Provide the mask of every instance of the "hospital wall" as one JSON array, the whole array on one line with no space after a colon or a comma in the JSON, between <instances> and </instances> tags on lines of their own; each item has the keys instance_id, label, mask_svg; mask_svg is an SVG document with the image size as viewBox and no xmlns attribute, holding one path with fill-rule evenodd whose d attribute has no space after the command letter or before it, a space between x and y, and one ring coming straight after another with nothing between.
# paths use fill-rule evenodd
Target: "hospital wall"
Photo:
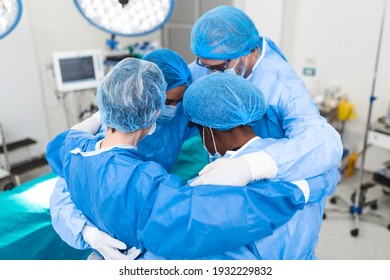
<instances>
[{"instance_id":1,"label":"hospital wall","mask_svg":"<svg viewBox=\"0 0 390 280\"><path fill-rule=\"evenodd\" d=\"M42 91L33 42L33 37L27 11L25 11L16 29L11 33L0 41L0 119L4 132L4 136L7 142L10 142L28 137L35 139L40 143L38 150L42 151L48 138L45 112L42 100ZM12 154L10 157L11 164L13 160L20 161L24 160L22 153ZM0 166L4 166L4 158L0 156ZM25 152L25 150L20 150L20 152Z\"/></svg>"},{"instance_id":2,"label":"hospital wall","mask_svg":"<svg viewBox=\"0 0 390 280\"><path fill-rule=\"evenodd\" d=\"M81 16L72 0L32 0L23 2L23 11L20 23L12 32L0 41L0 121L3 125L7 141L13 141L28 137L38 140L37 153L45 151L47 142L57 134L66 129L77 120L80 100L86 104L94 101L94 91L85 93L81 97L75 93L70 93L61 97L55 90L55 83L51 63L51 57L53 52L89 49L99 49L104 52L108 51L105 44L110 35L99 30L90 24ZM160 31L156 31L147 36L139 37L125 37L118 38L119 44L124 47L139 41L160 41ZM16 153L10 154L12 162L23 156ZM68 119L64 110L63 102L69 107Z\"/></svg>"},{"instance_id":3,"label":"hospital wall","mask_svg":"<svg viewBox=\"0 0 390 280\"><path fill-rule=\"evenodd\" d=\"M285 12L283 28L283 43L282 48L288 59L302 78L313 95L323 94L333 86L340 86L339 94L347 96L354 105L358 118L346 123L343 138L344 145L351 150L362 150L374 75L375 62L378 46L384 0L286 0L285 5ZM373 103L371 121L376 121L379 117L386 116L390 101L390 7L388 4L385 19L374 95L378 98ZM390 153L380 148L373 146L367 149L365 166L367 170L372 171L382 167L382 163L390 159ZM304 76L303 67L314 67L316 71L316 76Z\"/></svg>"},{"instance_id":4,"label":"hospital wall","mask_svg":"<svg viewBox=\"0 0 390 280\"><path fill-rule=\"evenodd\" d=\"M32 0L23 2L23 11L21 20L15 29L7 36L0 41L0 121L4 127L7 143L27 137L38 140L38 144L34 152L39 154L45 151L47 142L60 132L68 128L77 121L80 110L94 102L95 90L82 93L69 93L62 95L57 92L51 62L52 52L100 48L104 52L109 52L104 42L109 38L109 34L105 33L88 23L80 14L71 0ZM272 1L266 0L255 1L243 0L235 0L233 4L247 11L260 10L259 16L253 15L255 21L263 30L267 29L278 41L281 35L281 19L282 13L280 7L283 0ZM157 41L164 46L161 37L162 30L158 30L147 36L139 37L116 37L122 47L141 41ZM25 149L10 154L10 162L16 162L25 157ZM204 6L209 8L227 2L221 0L209 2L205 0L195 0L198 1L205 1ZM176 0L190 3L194 0ZM259 10L256 5L263 6ZM266 2L270 3L264 8Z\"/></svg>"},{"instance_id":5,"label":"hospital wall","mask_svg":"<svg viewBox=\"0 0 390 280\"><path fill-rule=\"evenodd\" d=\"M234 0L234 5L246 11L253 19L261 34L268 36L280 45L287 58L305 82L313 94L323 93L329 86L338 85L354 104L359 118L347 123L343 139L346 145L351 148L361 149L369 104L379 32L383 0ZM94 92L87 92L81 97L76 94L68 94L59 99L55 91L54 80L50 64L52 52L96 48L106 51L105 42L109 36L88 23L79 13L72 0L32 0L23 2L24 9L21 21L13 32L0 41L0 119L5 129L9 141L29 136L39 141L39 149L44 151L47 141L73 124L80 106L93 101ZM387 76L390 71L390 21L386 19L375 94L378 98L373 107L373 120L385 114L390 102L390 85L387 81ZM367 166L378 166L389 157L389 153L373 147L367 155ZM145 37L126 38L117 37L122 46L145 40L154 40L162 43L162 31L159 30ZM304 76L301 71L308 66L316 67L316 75L312 77ZM68 119L64 110L64 103L69 106ZM190 2L196 0L176 0Z\"/></svg>"}]
</instances>

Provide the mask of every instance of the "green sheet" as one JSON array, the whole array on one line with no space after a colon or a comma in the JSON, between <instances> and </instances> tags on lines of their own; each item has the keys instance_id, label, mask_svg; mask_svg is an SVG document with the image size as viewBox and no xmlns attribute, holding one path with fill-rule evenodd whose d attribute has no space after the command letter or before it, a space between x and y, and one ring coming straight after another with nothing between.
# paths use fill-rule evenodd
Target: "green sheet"
<instances>
[{"instance_id":1,"label":"green sheet","mask_svg":"<svg viewBox=\"0 0 390 280\"><path fill-rule=\"evenodd\" d=\"M50 195L57 179L57 175L50 173L23 184L9 191L0 192L0 260L69 260L86 259L91 251L89 250L77 250L71 247L61 240L52 227L49 206ZM182 178L184 182L196 176L198 173L208 161L208 155L204 148L200 137L196 136L188 140L184 143L172 172Z\"/></svg>"},{"instance_id":2,"label":"green sheet","mask_svg":"<svg viewBox=\"0 0 390 280\"><path fill-rule=\"evenodd\" d=\"M203 145L203 143L200 136L194 136L183 143L183 145L178 157L170 173L180 176L183 180L184 183L193 178L197 176L199 171L209 162L209 156Z\"/></svg>"},{"instance_id":3,"label":"green sheet","mask_svg":"<svg viewBox=\"0 0 390 280\"><path fill-rule=\"evenodd\" d=\"M74 249L61 240L52 227L51 222L49 206L50 195L55 184L57 177L54 173L50 173L18 186L9 191L0 192L0 260L59 260L86 259L90 252L89 250L82 251Z\"/></svg>"}]
</instances>

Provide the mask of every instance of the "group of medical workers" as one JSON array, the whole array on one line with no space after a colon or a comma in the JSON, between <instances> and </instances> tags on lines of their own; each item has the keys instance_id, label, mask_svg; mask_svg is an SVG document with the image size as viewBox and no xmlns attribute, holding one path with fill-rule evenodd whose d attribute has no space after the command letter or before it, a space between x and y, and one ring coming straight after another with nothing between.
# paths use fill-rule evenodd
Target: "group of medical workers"
<instances>
[{"instance_id":1,"label":"group of medical workers","mask_svg":"<svg viewBox=\"0 0 390 280\"><path fill-rule=\"evenodd\" d=\"M220 6L207 12L196 21L191 32L191 49L198 59L189 65L174 51L167 49L156 49L140 59L126 58L113 67L98 86L96 95L99 112L55 137L47 146L47 158L52 169L59 177L51 196L50 205L53 227L63 240L73 247L80 249L93 249L90 259L266 259L270 260L293 259L316 259L315 252L327 197L335 190L339 179L338 164L343 152L339 134L320 114L305 86L276 45L268 38L261 36L250 18L241 10L232 6ZM205 149L210 153L210 162L200 171L198 176L183 184L181 178L170 173L185 140L198 135L202 139Z\"/></svg>"}]
</instances>

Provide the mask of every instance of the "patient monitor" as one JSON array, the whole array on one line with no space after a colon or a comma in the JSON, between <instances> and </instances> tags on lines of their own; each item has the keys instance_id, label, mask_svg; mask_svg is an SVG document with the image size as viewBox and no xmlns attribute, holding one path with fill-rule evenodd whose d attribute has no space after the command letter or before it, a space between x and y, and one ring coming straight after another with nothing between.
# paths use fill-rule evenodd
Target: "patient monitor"
<instances>
[{"instance_id":1,"label":"patient monitor","mask_svg":"<svg viewBox=\"0 0 390 280\"><path fill-rule=\"evenodd\" d=\"M56 82L57 91L66 92L96 88L99 82L104 76L103 56L100 50L86 50L62 52L57 52L52 54L53 62L53 66Z\"/></svg>"}]
</instances>

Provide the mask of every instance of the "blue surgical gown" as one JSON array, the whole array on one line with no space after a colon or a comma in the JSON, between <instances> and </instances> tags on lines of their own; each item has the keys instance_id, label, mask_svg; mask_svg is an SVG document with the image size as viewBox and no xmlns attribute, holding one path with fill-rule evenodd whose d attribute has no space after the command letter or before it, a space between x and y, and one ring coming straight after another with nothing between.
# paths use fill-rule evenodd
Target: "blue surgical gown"
<instances>
[{"instance_id":1,"label":"blue surgical gown","mask_svg":"<svg viewBox=\"0 0 390 280\"><path fill-rule=\"evenodd\" d=\"M266 238L269 242L258 241L257 245L261 258L270 259L308 259L315 258L314 249L317 243L327 196L334 192L339 178L338 166L343 150L340 136L334 128L324 118L320 116L318 108L308 92L304 84L278 48L269 38L259 38L260 56L254 66L251 74L247 79L259 87L263 94L267 105L267 111L265 115L254 128L256 134L264 138L270 137L280 140L261 149L269 154L276 162L278 169L276 176L271 181L285 180L292 181L304 178L309 178L310 196L309 202L305 209L296 214L290 221L271 236ZM209 74L209 70L192 62L190 67L194 80L204 75ZM252 148L252 152L258 151L260 147ZM277 248L269 245L274 243L278 244Z\"/></svg>"},{"instance_id":2,"label":"blue surgical gown","mask_svg":"<svg viewBox=\"0 0 390 280\"><path fill-rule=\"evenodd\" d=\"M257 135L263 138L283 139L263 149L276 161L278 169L275 180L284 180L293 181L313 177L326 172L338 165L342 155L343 150L340 136L337 132L320 114L317 106L311 97L302 81L274 43L269 38L259 38L260 56L254 66L252 74L246 78L261 89L267 104L267 111L264 117L254 128ZM194 80L204 75L209 74L209 70L191 62L190 67Z\"/></svg>"},{"instance_id":3,"label":"blue surgical gown","mask_svg":"<svg viewBox=\"0 0 390 280\"><path fill-rule=\"evenodd\" d=\"M168 122L157 122L156 131L150 136L146 137L139 142L138 147L138 152L144 156L148 160L158 162L169 172L172 168L179 153L184 141L194 136L199 135L197 128L188 126L188 120L184 114L182 102L180 102L175 115L173 119ZM50 203L50 209L53 227L56 231L66 243L75 248L79 248L84 249L89 248L89 244L85 243L80 234L85 225L91 223L75 205L72 200L66 182L61 178L59 178L51 196ZM103 135L105 131L105 127L98 133Z\"/></svg>"},{"instance_id":4,"label":"blue surgical gown","mask_svg":"<svg viewBox=\"0 0 390 280\"><path fill-rule=\"evenodd\" d=\"M102 138L102 134L95 136L76 130L68 130L58 136L47 145L47 159L54 172L65 179L75 204L99 229L126 243L128 248L135 246L143 252L156 244L156 238L162 238L164 242L157 244L168 258L201 258L212 259L239 258L250 259L246 247L236 248L259 238L270 235L281 225L285 224L293 214L304 207L305 198L302 192L296 185L286 182L271 183L264 181L255 182L246 187L216 186L205 186L192 188L187 185L183 186L180 177L168 174L158 163L146 161L133 147L124 146L96 149L97 144ZM145 254L144 258L162 258L150 252ZM164 251L172 240L174 249ZM223 253L231 248L233 252Z\"/></svg>"},{"instance_id":5,"label":"blue surgical gown","mask_svg":"<svg viewBox=\"0 0 390 280\"><path fill-rule=\"evenodd\" d=\"M296 212L292 218L285 224L275 230L273 234L254 242L252 246L254 252L258 254L258 259L275 260L297 259L301 260L312 259L316 259L315 252L321 227L327 196L334 192L338 183L339 173L337 165L324 174L307 179L310 190L310 196L308 202L302 210ZM260 150L264 150L269 146L279 142L272 139L260 139L258 138L248 145L234 153L227 153L225 157L238 156Z\"/></svg>"},{"instance_id":6,"label":"blue surgical gown","mask_svg":"<svg viewBox=\"0 0 390 280\"><path fill-rule=\"evenodd\" d=\"M262 53L249 80L259 86L265 96L269 108L263 120L255 128L257 134L263 138L270 137L279 139L279 141L264 148L274 159L278 167L278 172L274 180L280 180L293 181L313 177L317 178L309 185L311 190L311 202L319 198L319 193L323 195L322 199L334 189L334 185L326 183L337 181L339 176L338 172L334 172L337 168L342 152L342 147L339 135L319 114L317 107L311 98L304 85L273 42L268 39L260 39L260 45L262 49ZM89 248L89 245L84 242L80 234L84 226L91 222L74 206L64 179L59 179L51 197L51 211L53 227L63 240L73 247L78 248ZM155 141L155 151L159 155L156 161L164 165L165 155L170 156L169 143L158 141L160 134L166 134L162 129L159 133L154 134L148 140ZM207 69L192 63L190 67L194 79L210 73ZM182 143L182 134L172 130L169 134L171 141ZM185 118L183 114L175 117ZM140 152L144 152L142 148L138 148ZM188 125L178 122L178 125ZM170 170L168 163L165 167ZM157 149L160 144L162 149Z\"/></svg>"},{"instance_id":7,"label":"blue surgical gown","mask_svg":"<svg viewBox=\"0 0 390 280\"><path fill-rule=\"evenodd\" d=\"M274 230L273 234L247 244L235 249L219 255L210 255L205 259L257 259L272 260L295 259L305 260L308 259L316 259L315 253L315 249L318 242L319 232L321 227L324 208L327 196L321 190L326 190L325 193L332 193L338 183L337 176L334 175L338 173L337 167L324 175L306 179L310 189L316 190L315 193L311 193L309 200L303 209L297 211L289 221ZM193 256L196 252L197 248L191 243L184 238L164 238L173 232L165 229L168 235L157 235L145 234L145 241L148 245L149 252L144 255L144 259L153 259L158 257L150 252L160 255L180 257ZM275 139L262 139L257 136L236 152L229 151L224 157L236 157L264 148L277 142ZM149 231L165 231L158 227L153 227L149 225ZM180 214L172 214L172 217L179 220ZM227 235L222 232L219 238L223 238ZM272 184L279 184L275 182L263 181ZM269 207L264 204L259 207ZM190 212L198 210L193 208ZM272 198L268 203L273 203ZM161 213L162 217L167 213ZM245 235L242 231L240 234ZM217 221L215 225L219 225Z\"/></svg>"},{"instance_id":8,"label":"blue surgical gown","mask_svg":"<svg viewBox=\"0 0 390 280\"><path fill-rule=\"evenodd\" d=\"M188 126L189 120L185 117L182 101L177 106L176 114L173 119L167 122L157 122L156 131L150 136L146 137L139 142L138 147L138 151L149 161L154 161L159 163L169 172L170 172L177 158L184 141L194 136L199 135L198 129L194 126Z\"/></svg>"}]
</instances>

